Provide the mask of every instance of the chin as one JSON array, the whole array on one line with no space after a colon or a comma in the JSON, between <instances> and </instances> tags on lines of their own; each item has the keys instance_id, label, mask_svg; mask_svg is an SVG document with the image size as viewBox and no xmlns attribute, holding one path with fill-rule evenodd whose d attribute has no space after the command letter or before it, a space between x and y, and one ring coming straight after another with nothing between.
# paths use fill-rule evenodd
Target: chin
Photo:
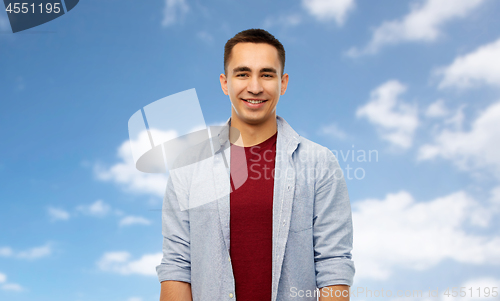
<instances>
[{"instance_id":1,"label":"chin","mask_svg":"<svg viewBox=\"0 0 500 301\"><path fill-rule=\"evenodd\" d=\"M257 124L261 123L265 121L270 117L267 116L244 116L244 118L239 118L249 124Z\"/></svg>"}]
</instances>

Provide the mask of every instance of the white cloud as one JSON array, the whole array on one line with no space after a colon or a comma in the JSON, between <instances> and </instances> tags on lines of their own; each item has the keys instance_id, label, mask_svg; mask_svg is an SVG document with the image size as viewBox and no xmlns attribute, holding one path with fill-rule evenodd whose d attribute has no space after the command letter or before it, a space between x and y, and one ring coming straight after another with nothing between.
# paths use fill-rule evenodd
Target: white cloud
<instances>
[{"instance_id":1,"label":"white cloud","mask_svg":"<svg viewBox=\"0 0 500 301\"><path fill-rule=\"evenodd\" d=\"M464 122L465 116L463 111L466 106L464 103L457 108L455 113L451 116L448 118L444 120L444 124L447 125L451 125L457 130L461 130Z\"/></svg>"},{"instance_id":2,"label":"white cloud","mask_svg":"<svg viewBox=\"0 0 500 301\"><path fill-rule=\"evenodd\" d=\"M484 207L464 192L460 191L426 202L415 202L414 198L408 192L402 191L397 193L389 194L383 200L369 199L353 203L353 220L355 235L354 240L353 255L356 259L357 265L356 277L383 280L389 279L395 269L403 268L417 270L423 270L431 268L447 258L462 263L482 265L500 265L500 236L483 236L467 233L466 227L481 227L487 229L494 214L498 214L500 207Z\"/></svg>"},{"instance_id":3,"label":"white cloud","mask_svg":"<svg viewBox=\"0 0 500 301\"><path fill-rule=\"evenodd\" d=\"M318 20L321 21L335 20L338 25L343 25L347 17L347 14L354 9L355 5L355 0L302 0L302 5L306 10L310 14Z\"/></svg>"},{"instance_id":4,"label":"white cloud","mask_svg":"<svg viewBox=\"0 0 500 301\"><path fill-rule=\"evenodd\" d=\"M131 255L127 252L109 252L104 254L97 264L102 271L111 272L123 275L137 274L139 275L156 276L156 266L161 263L162 253L148 254L142 256L142 257L135 261L131 260Z\"/></svg>"},{"instance_id":5,"label":"white cloud","mask_svg":"<svg viewBox=\"0 0 500 301\"><path fill-rule=\"evenodd\" d=\"M492 298L492 288L497 287L497 297L498 295L498 290L500 279L496 279L492 277L483 277L469 280L464 283L457 288L457 292L459 288L466 288L463 290L466 294L466 300L471 301L482 301L486 299L491 298L491 300L500 300L497 298ZM459 297L461 296L454 297L450 294L449 296L443 295L441 300L446 301L464 300L464 297ZM485 292L487 291L486 288L489 288L489 295L490 296L486 297ZM451 294L452 292L450 289Z\"/></svg>"},{"instance_id":6,"label":"white cloud","mask_svg":"<svg viewBox=\"0 0 500 301\"><path fill-rule=\"evenodd\" d=\"M9 247L4 247L0 248L0 256L7 257L14 257L22 259L28 259L30 260L37 259L51 255L53 250L51 246L52 245L48 243L46 244L38 247L34 247L30 249L23 251L15 252Z\"/></svg>"},{"instance_id":7,"label":"white cloud","mask_svg":"<svg viewBox=\"0 0 500 301\"><path fill-rule=\"evenodd\" d=\"M97 200L97 201L89 205L81 205L77 207L77 209L85 214L93 216L102 217L106 216L111 210L111 206L107 204L101 200Z\"/></svg>"},{"instance_id":8,"label":"white cloud","mask_svg":"<svg viewBox=\"0 0 500 301\"><path fill-rule=\"evenodd\" d=\"M62 209L51 207L48 208L48 213L51 220L52 221L64 220L68 220L70 218L70 214L66 211Z\"/></svg>"},{"instance_id":9,"label":"white cloud","mask_svg":"<svg viewBox=\"0 0 500 301\"><path fill-rule=\"evenodd\" d=\"M0 289L8 291L21 291L24 289L18 284L12 283L8 283L7 280L7 276L4 274L0 272L0 285L1 283Z\"/></svg>"},{"instance_id":10,"label":"white cloud","mask_svg":"<svg viewBox=\"0 0 500 301\"><path fill-rule=\"evenodd\" d=\"M491 105L478 116L473 122L469 131L455 130L453 131L446 129L437 134L432 144L427 144L420 147L418 155L418 160L429 160L439 157L450 160L463 170L486 169L491 170L495 173L500 176L500 158L499 154L500 144L500 102Z\"/></svg>"},{"instance_id":11,"label":"white cloud","mask_svg":"<svg viewBox=\"0 0 500 301\"><path fill-rule=\"evenodd\" d=\"M425 111L425 116L438 122L436 122L433 127L433 133L440 132L443 128L447 127L448 129L461 130L465 119L464 108L468 105L462 104L453 110L447 107L442 99L440 99L429 105Z\"/></svg>"},{"instance_id":12,"label":"white cloud","mask_svg":"<svg viewBox=\"0 0 500 301\"><path fill-rule=\"evenodd\" d=\"M0 249L0 256L4 257L8 257L12 255L13 253L12 249L9 247L3 247L1 248Z\"/></svg>"},{"instance_id":13,"label":"white cloud","mask_svg":"<svg viewBox=\"0 0 500 301\"><path fill-rule=\"evenodd\" d=\"M426 117L437 118L446 116L450 113L449 112L445 104L444 105L444 100L440 99L435 102L429 105L425 113Z\"/></svg>"},{"instance_id":14,"label":"white cloud","mask_svg":"<svg viewBox=\"0 0 500 301\"><path fill-rule=\"evenodd\" d=\"M18 292L23 291L23 289L21 285L14 283L6 283L1 286L2 290L10 291L14 291Z\"/></svg>"},{"instance_id":15,"label":"white cloud","mask_svg":"<svg viewBox=\"0 0 500 301\"><path fill-rule=\"evenodd\" d=\"M162 26L166 27L174 24L184 17L185 14L189 11L189 7L185 0L165 0L165 5L164 9L163 14Z\"/></svg>"},{"instance_id":16,"label":"white cloud","mask_svg":"<svg viewBox=\"0 0 500 301\"><path fill-rule=\"evenodd\" d=\"M492 43L482 46L470 53L456 58L451 65L436 70L435 73L443 77L439 85L439 88L455 87L462 89L478 86L485 84L500 87L500 38L498 40Z\"/></svg>"},{"instance_id":17,"label":"white cloud","mask_svg":"<svg viewBox=\"0 0 500 301\"><path fill-rule=\"evenodd\" d=\"M412 145L413 135L419 123L418 119L416 106L405 103L398 97L406 91L406 86L395 80L391 80L374 89L371 93L369 102L363 106L357 109L356 114L358 118L362 117L366 118L375 125L382 138L399 147L404 148L408 148Z\"/></svg>"},{"instance_id":18,"label":"white cloud","mask_svg":"<svg viewBox=\"0 0 500 301\"><path fill-rule=\"evenodd\" d=\"M163 197L163 196L167 181L167 176L164 174L154 174L141 172L136 169L132 153L132 149L129 140L125 140L118 149L118 158L122 161L108 168L104 168L98 165L95 166L95 173L98 179L105 181L112 181L121 185L129 191L153 195ZM168 141L166 139L160 141Z\"/></svg>"},{"instance_id":19,"label":"white cloud","mask_svg":"<svg viewBox=\"0 0 500 301\"><path fill-rule=\"evenodd\" d=\"M119 223L120 226L139 225L150 225L151 223L148 219L138 216L127 216L123 218L122 218Z\"/></svg>"},{"instance_id":20,"label":"white cloud","mask_svg":"<svg viewBox=\"0 0 500 301\"><path fill-rule=\"evenodd\" d=\"M347 137L347 134L335 124L332 124L325 126L320 129L319 134L325 135L340 139L343 139Z\"/></svg>"},{"instance_id":21,"label":"white cloud","mask_svg":"<svg viewBox=\"0 0 500 301\"><path fill-rule=\"evenodd\" d=\"M142 301L143 299L139 297L132 297L127 300L128 301Z\"/></svg>"},{"instance_id":22,"label":"white cloud","mask_svg":"<svg viewBox=\"0 0 500 301\"><path fill-rule=\"evenodd\" d=\"M46 245L38 247L35 247L31 249L24 251L19 252L17 255L18 258L33 260L48 256L52 253L52 248L50 244L46 244Z\"/></svg>"},{"instance_id":23,"label":"white cloud","mask_svg":"<svg viewBox=\"0 0 500 301\"><path fill-rule=\"evenodd\" d=\"M376 28L368 45L363 49L352 48L346 53L350 56L354 57L366 54L373 54L379 51L383 46L405 42L431 42L436 40L442 35L441 30L442 26L451 20L464 17L481 4L485 0L427 0L413 2L410 13L398 20L386 21Z\"/></svg>"}]
</instances>

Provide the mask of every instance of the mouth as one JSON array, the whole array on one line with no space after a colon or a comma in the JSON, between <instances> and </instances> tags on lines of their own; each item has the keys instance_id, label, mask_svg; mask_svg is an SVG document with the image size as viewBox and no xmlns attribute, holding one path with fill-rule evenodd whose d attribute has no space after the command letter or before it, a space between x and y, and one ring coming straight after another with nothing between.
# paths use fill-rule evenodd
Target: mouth
<instances>
[{"instance_id":1,"label":"mouth","mask_svg":"<svg viewBox=\"0 0 500 301\"><path fill-rule=\"evenodd\" d=\"M257 99L253 98L245 99L242 98L243 101L250 105L257 106L255 105L260 105L268 101L265 99Z\"/></svg>"}]
</instances>

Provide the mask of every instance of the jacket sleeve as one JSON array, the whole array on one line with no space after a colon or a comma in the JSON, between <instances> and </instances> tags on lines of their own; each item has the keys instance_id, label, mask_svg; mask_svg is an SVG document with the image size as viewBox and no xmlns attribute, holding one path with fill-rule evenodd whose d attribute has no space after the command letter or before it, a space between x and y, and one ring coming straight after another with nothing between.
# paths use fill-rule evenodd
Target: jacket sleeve
<instances>
[{"instance_id":1,"label":"jacket sleeve","mask_svg":"<svg viewBox=\"0 0 500 301\"><path fill-rule=\"evenodd\" d=\"M166 190L163 202L162 214L163 256L160 264L156 268L160 283L167 280L173 280L191 283L190 235L189 210L181 210L180 203L188 197L185 192L186 190L180 185L181 181L176 180L175 174L171 172L168 178Z\"/></svg>"},{"instance_id":2,"label":"jacket sleeve","mask_svg":"<svg viewBox=\"0 0 500 301\"><path fill-rule=\"evenodd\" d=\"M338 285L342 284L352 286L355 269L351 253L353 241L353 232L351 208L346 183L341 169L336 158L331 151L325 148L326 156L322 156L324 161L318 165L315 194L313 225L314 254L316 273L316 283L318 288L333 285Z\"/></svg>"}]
</instances>

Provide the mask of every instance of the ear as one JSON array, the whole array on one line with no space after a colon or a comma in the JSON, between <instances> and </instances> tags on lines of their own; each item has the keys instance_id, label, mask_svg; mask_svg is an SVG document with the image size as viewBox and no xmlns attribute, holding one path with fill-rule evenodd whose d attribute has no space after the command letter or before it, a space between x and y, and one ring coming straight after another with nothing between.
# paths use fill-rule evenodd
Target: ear
<instances>
[{"instance_id":1,"label":"ear","mask_svg":"<svg viewBox=\"0 0 500 301\"><path fill-rule=\"evenodd\" d=\"M279 95L284 95L286 91L288 83L289 77L287 73L283 74L283 75L281 79L281 94Z\"/></svg>"},{"instance_id":2,"label":"ear","mask_svg":"<svg viewBox=\"0 0 500 301\"><path fill-rule=\"evenodd\" d=\"M225 95L228 95L227 83L227 79L225 75L226 74L220 74L220 81L221 87Z\"/></svg>"}]
</instances>

